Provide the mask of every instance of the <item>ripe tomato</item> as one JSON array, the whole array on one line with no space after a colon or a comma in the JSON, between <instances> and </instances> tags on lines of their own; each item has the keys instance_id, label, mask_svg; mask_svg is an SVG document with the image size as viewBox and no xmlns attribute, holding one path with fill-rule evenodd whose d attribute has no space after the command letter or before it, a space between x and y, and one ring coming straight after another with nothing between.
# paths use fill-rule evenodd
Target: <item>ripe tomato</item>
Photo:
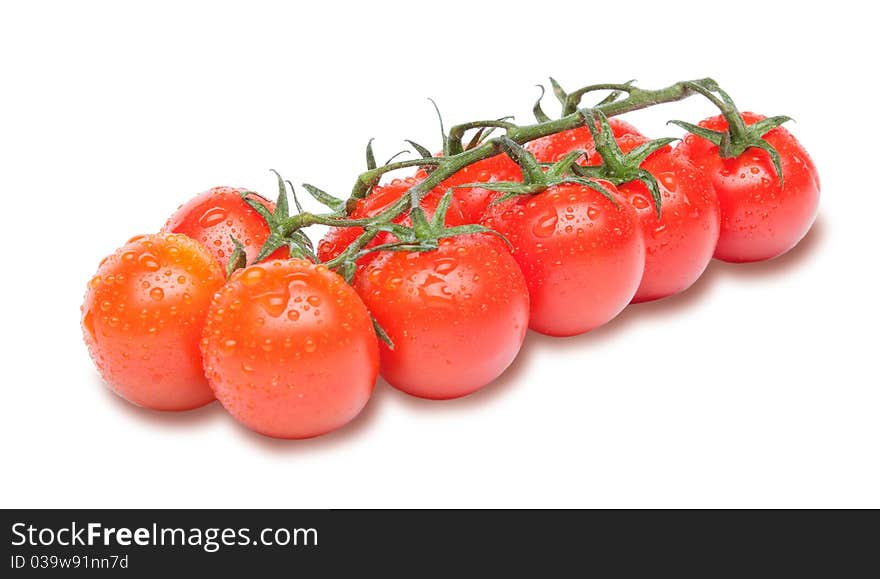
<instances>
[{"instance_id":1,"label":"ripe tomato","mask_svg":"<svg viewBox=\"0 0 880 579\"><path fill-rule=\"evenodd\" d=\"M439 184L432 193L441 197L449 188L468 183L487 183L501 181L522 181L522 172L518 165L506 155L500 154L466 166ZM475 188L454 189L452 205L461 217L461 224L474 224L478 223L490 203L498 197L499 193L482 188ZM428 175L423 169L416 173L416 178L423 178Z\"/></svg>"},{"instance_id":2,"label":"ripe tomato","mask_svg":"<svg viewBox=\"0 0 880 579\"><path fill-rule=\"evenodd\" d=\"M352 288L339 276L322 265L315 265L305 259L265 261L236 271L225 286L217 293L209 309L201 343L205 369L210 384L221 403L240 423L264 435L281 438L309 438L339 428L355 417L366 404L373 390L379 366L377 342L369 313Z\"/></svg>"},{"instance_id":3,"label":"ripe tomato","mask_svg":"<svg viewBox=\"0 0 880 579\"><path fill-rule=\"evenodd\" d=\"M682 156L667 146L653 153L640 166L655 176L662 198L661 214L659 218L649 189L642 181L633 181L617 186L622 198L635 208L641 227L646 247L645 272L632 302L641 302L663 298L683 291L691 286L704 271L712 257L719 237L720 217L719 205L711 180ZM620 143L622 151L627 152L649 140L644 137L623 139ZM589 163L595 165L602 163L598 153L594 153Z\"/></svg>"},{"instance_id":4,"label":"ripe tomato","mask_svg":"<svg viewBox=\"0 0 880 579\"><path fill-rule=\"evenodd\" d=\"M580 149L585 151L590 155L595 154L595 144L590 131L586 126L579 127L537 139L526 144L526 149L532 153L540 163L554 163L560 161L564 156L572 151ZM632 125L616 117L611 117L609 123L616 139L623 147L630 139L642 137L641 133ZM586 164L584 159L579 159L579 163Z\"/></svg>"},{"instance_id":5,"label":"ripe tomato","mask_svg":"<svg viewBox=\"0 0 880 579\"><path fill-rule=\"evenodd\" d=\"M241 198L244 189L228 187L215 187L198 195L179 207L175 213L169 218L164 227L165 231L184 234L194 239L207 248L224 269L234 249L231 235L243 243L248 263L254 259L269 235L269 228L264 218L260 215ZM274 204L258 195L252 193L248 197L266 206L270 211L274 211ZM271 254L270 258L284 258L288 256L288 248L282 247Z\"/></svg>"},{"instance_id":6,"label":"ripe tomato","mask_svg":"<svg viewBox=\"0 0 880 579\"><path fill-rule=\"evenodd\" d=\"M89 283L82 309L82 325L89 352L103 378L118 395L137 405L160 410L186 410L204 405L214 399L203 372L199 347L199 340L206 313L213 294L224 282L223 272L208 251L185 235L159 234L136 237L103 261Z\"/></svg>"},{"instance_id":7,"label":"ripe tomato","mask_svg":"<svg viewBox=\"0 0 880 579\"><path fill-rule=\"evenodd\" d=\"M784 253L796 245L808 232L817 215L820 185L818 173L809 155L792 134L780 126L765 134L763 138L779 152L784 180L784 187L780 185L774 166L768 153L761 149L751 148L738 157L725 159L719 156L719 147L696 135L688 135L676 148L697 167L711 177L716 190L721 210L721 231L714 257L729 262L746 262L766 260ZM727 129L727 123L721 115L701 121L699 126L722 131ZM741 115L747 126L753 124L766 117L746 112Z\"/></svg>"},{"instance_id":8,"label":"ripe tomato","mask_svg":"<svg viewBox=\"0 0 880 579\"><path fill-rule=\"evenodd\" d=\"M437 250L425 252L380 252L356 273L354 286L376 319L394 343L394 350L381 343L381 374L392 386L412 395L433 399L447 399L466 395L490 383L508 367L520 349L528 324L528 294L523 276L503 242L488 233L441 239Z\"/></svg>"},{"instance_id":9,"label":"ripe tomato","mask_svg":"<svg viewBox=\"0 0 880 579\"><path fill-rule=\"evenodd\" d=\"M396 179L385 185L376 186L367 197L358 200L355 209L349 214L350 218L359 219L370 217L377 215L394 203L421 179L414 177L409 177L405 179ZM331 227L319 243L316 254L323 263L341 254L353 241L363 233L364 229L359 227ZM422 200L421 205L428 217L432 216L443 194L437 189L428 193ZM448 226L454 226L463 224L463 219L457 207L453 205L448 210L445 221ZM367 247L371 247L389 241L389 236L379 235ZM410 226L410 220L405 215L393 220L398 223Z\"/></svg>"},{"instance_id":10,"label":"ripe tomato","mask_svg":"<svg viewBox=\"0 0 880 579\"><path fill-rule=\"evenodd\" d=\"M586 332L611 320L631 301L639 285L644 268L645 246L634 207L625 203L616 204L601 193L583 185L566 183L552 186L537 195L517 197L491 207L482 221L484 225L504 235L514 247L513 255L523 272L528 285L531 304L530 327L541 333L556 336L568 336ZM604 181L597 181L610 192L619 195L613 185Z\"/></svg>"}]
</instances>

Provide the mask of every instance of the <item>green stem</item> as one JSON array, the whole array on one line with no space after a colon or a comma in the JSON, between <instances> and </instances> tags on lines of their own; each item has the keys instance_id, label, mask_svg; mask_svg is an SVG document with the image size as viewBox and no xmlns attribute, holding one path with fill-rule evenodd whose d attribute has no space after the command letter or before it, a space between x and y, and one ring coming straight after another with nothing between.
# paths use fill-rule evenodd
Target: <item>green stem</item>
<instances>
[{"instance_id":1,"label":"green stem","mask_svg":"<svg viewBox=\"0 0 880 579\"><path fill-rule=\"evenodd\" d=\"M436 165L435 169L424 179L409 189L407 193L380 213L368 219L343 219L308 213L303 213L290 217L284 224L286 231L295 231L313 224L366 227L390 223L417 203L435 187L465 167L498 154L502 151L500 138L493 138L477 147L451 155L432 159L418 159L394 163L364 172L358 178L352 192L352 199L362 199L383 174L401 168L426 165ZM621 100L600 105L595 108L610 117L665 103L680 101L696 93L707 91L706 87L717 86L711 78L692 81L684 81L656 90L647 90L625 85L610 84L587 87L578 92L587 92L594 87L626 91L629 95ZM524 126L488 121L481 124L471 123L460 125L462 135L467 128L481 126L503 126L507 131L506 137L521 145L530 141L583 126L588 122L588 117L584 110L577 110L558 119ZM352 243L353 253L363 248L370 241L363 235Z\"/></svg>"},{"instance_id":2,"label":"green stem","mask_svg":"<svg viewBox=\"0 0 880 579\"><path fill-rule=\"evenodd\" d=\"M462 139L465 133L469 130L476 128L502 128L508 130L516 128L515 124L509 122L496 120L488 121L476 121L453 126L449 132L447 147L451 155L463 153Z\"/></svg>"},{"instance_id":3,"label":"green stem","mask_svg":"<svg viewBox=\"0 0 880 579\"><path fill-rule=\"evenodd\" d=\"M563 115L569 114L576 111L584 95L590 92L602 90L608 90L625 92L630 93L637 89L628 84L602 83L604 84L596 84L587 86L572 92L567 95L565 104L563 108Z\"/></svg>"}]
</instances>

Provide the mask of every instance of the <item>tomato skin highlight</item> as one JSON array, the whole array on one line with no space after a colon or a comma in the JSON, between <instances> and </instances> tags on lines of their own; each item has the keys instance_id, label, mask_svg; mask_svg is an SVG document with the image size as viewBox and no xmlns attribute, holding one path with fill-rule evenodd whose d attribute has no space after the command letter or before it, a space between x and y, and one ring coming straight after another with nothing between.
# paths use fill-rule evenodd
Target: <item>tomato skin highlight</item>
<instances>
[{"instance_id":1,"label":"tomato skin highlight","mask_svg":"<svg viewBox=\"0 0 880 579\"><path fill-rule=\"evenodd\" d=\"M136 237L103 261L88 286L82 310L82 324L89 353L106 383L121 397L139 406L159 410L186 410L202 406L215 399L204 375L199 350L199 341L207 310L214 292L223 285L224 275L213 257L197 242L182 235L168 233Z\"/></svg>"},{"instance_id":2,"label":"tomato skin highlight","mask_svg":"<svg viewBox=\"0 0 880 579\"><path fill-rule=\"evenodd\" d=\"M467 395L489 384L509 366L521 347L528 325L529 306L527 289L521 272L503 242L488 233L441 239L437 250L425 252L380 252L356 273L354 286L378 322L394 342L394 350L381 343L381 374L393 387L415 396L432 399L449 399Z\"/></svg>"},{"instance_id":3,"label":"tomato skin highlight","mask_svg":"<svg viewBox=\"0 0 880 579\"><path fill-rule=\"evenodd\" d=\"M589 331L611 320L630 303L641 281L645 260L645 247L635 210L627 203L616 204L599 192L579 184L555 185L536 195L517 197L490 207L482 224L504 235L514 247L513 256L522 269L528 286L531 306L530 328L540 333L555 336L571 336ZM610 182L597 181L612 194L620 195Z\"/></svg>"},{"instance_id":4,"label":"tomato skin highlight","mask_svg":"<svg viewBox=\"0 0 880 579\"><path fill-rule=\"evenodd\" d=\"M638 180L616 186L621 198L636 210L646 247L645 269L638 289L632 301L636 303L660 299L682 292L695 283L711 261L719 238L720 220L720 208L712 182L704 173L696 169L684 156L667 146L653 153L640 166L654 176L661 193L661 214L658 218L652 196L646 185ZM645 137L622 140L620 145L623 152L627 152L649 140ZM590 159L591 164L601 164L601 159L597 152Z\"/></svg>"},{"instance_id":5,"label":"tomato skin highlight","mask_svg":"<svg viewBox=\"0 0 880 579\"><path fill-rule=\"evenodd\" d=\"M815 220L818 210L820 183L818 173L808 153L786 128L778 127L765 134L763 138L776 149L780 156L785 185L781 187L769 154L759 148L750 148L737 158L721 159L718 147L707 140L690 134L675 148L712 179L719 201L721 212L721 231L715 254L716 259L731 262L750 262L771 259L793 248L807 233ZM700 121L700 126L716 130L727 130L727 123L721 115ZM748 126L766 117L745 111L741 116Z\"/></svg>"},{"instance_id":6,"label":"tomato skin highlight","mask_svg":"<svg viewBox=\"0 0 880 579\"><path fill-rule=\"evenodd\" d=\"M253 261L269 234L269 228L263 217L243 200L241 196L245 189L221 186L213 188L197 195L179 207L169 218L162 229L166 231L185 234L202 244L215 258L224 270L234 248L230 235L239 240L244 246L248 262ZM274 211L274 203L252 193L250 198L264 205L270 212ZM288 248L282 247L271 254L268 259L281 259L288 256Z\"/></svg>"},{"instance_id":7,"label":"tomato skin highlight","mask_svg":"<svg viewBox=\"0 0 880 579\"><path fill-rule=\"evenodd\" d=\"M314 437L342 427L356 416L366 404L374 388L379 366L378 344L368 311L353 289L339 276L322 265L299 259L266 261L237 271L217 293L208 311L201 344L206 375L218 399L236 420L254 431L270 437L293 439Z\"/></svg>"}]
</instances>

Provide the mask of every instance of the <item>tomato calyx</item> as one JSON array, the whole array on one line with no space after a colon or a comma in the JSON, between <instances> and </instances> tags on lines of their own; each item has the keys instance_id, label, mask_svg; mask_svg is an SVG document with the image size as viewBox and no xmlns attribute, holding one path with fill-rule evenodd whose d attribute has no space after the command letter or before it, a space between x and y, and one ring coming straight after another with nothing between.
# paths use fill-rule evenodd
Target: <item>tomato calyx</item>
<instances>
[{"instance_id":1,"label":"tomato calyx","mask_svg":"<svg viewBox=\"0 0 880 579\"><path fill-rule=\"evenodd\" d=\"M607 118L601 111L591 110L592 119L588 120L587 125L594 139L596 151L603 162L599 165L580 166L576 164L572 166L572 171L581 177L607 180L616 186L633 181L642 181L651 194L658 219L660 218L662 199L658 183L650 172L641 168L641 164L652 154L679 139L673 138L661 138L648 141L624 153L615 138Z\"/></svg>"},{"instance_id":2,"label":"tomato calyx","mask_svg":"<svg viewBox=\"0 0 880 579\"><path fill-rule=\"evenodd\" d=\"M509 241L499 233L487 227L477 224L461 225L449 227L445 224L447 213L453 199L453 188L449 188L442 196L430 220L423 209L419 206L413 207L410 212L411 227L395 223L379 223L372 227L368 227L367 231L386 232L394 236L398 240L364 249L357 253L357 258L378 251L389 251L424 252L436 250L441 239L463 235L484 233L497 236L510 247Z\"/></svg>"},{"instance_id":3,"label":"tomato calyx","mask_svg":"<svg viewBox=\"0 0 880 579\"><path fill-rule=\"evenodd\" d=\"M781 187L784 187L784 179L779 152L764 138L765 134L791 120L789 116L781 115L767 118L747 126L741 114L730 96L716 84L712 83L708 86L698 83L685 83L694 91L706 97L719 109L728 126L727 131L718 131L683 121L673 120L669 122L711 142L719 148L719 155L723 158L737 158L750 148L759 148L768 153L774 166Z\"/></svg>"},{"instance_id":4,"label":"tomato calyx","mask_svg":"<svg viewBox=\"0 0 880 579\"><path fill-rule=\"evenodd\" d=\"M317 261L312 242L303 231L290 231L289 226L290 213L286 188L288 184L294 192L294 202L298 211L302 213L302 208L297 198L292 185L289 181L286 183L277 171L271 170L277 177L279 193L275 204L274 211L270 211L264 204L252 197L256 194L247 190L241 193L242 200L257 212L265 221L269 229L269 235L252 262L257 263L264 260L278 249L285 246L289 248L290 257ZM244 248L240 241L232 237L235 248L226 266L227 276L231 275L234 271L248 265L243 253Z\"/></svg>"},{"instance_id":5,"label":"tomato calyx","mask_svg":"<svg viewBox=\"0 0 880 579\"><path fill-rule=\"evenodd\" d=\"M488 205L496 205L517 196L538 194L553 186L566 183L573 183L588 187L600 193L616 204L618 203L613 194L596 181L574 174L573 169L576 160L586 153L581 150L571 151L556 163L546 166L539 163L533 154L513 140L505 136L497 138L503 152L521 168L523 176L523 182L503 181L484 183L468 183L455 186L457 188L480 187L503 194Z\"/></svg>"}]
</instances>

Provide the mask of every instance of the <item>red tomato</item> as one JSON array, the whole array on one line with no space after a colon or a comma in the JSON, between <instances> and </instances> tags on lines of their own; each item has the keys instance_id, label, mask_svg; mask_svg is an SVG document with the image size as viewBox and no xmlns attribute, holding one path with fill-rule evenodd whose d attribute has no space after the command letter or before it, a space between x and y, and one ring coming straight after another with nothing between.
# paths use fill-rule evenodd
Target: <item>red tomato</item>
<instances>
[{"instance_id":1,"label":"red tomato","mask_svg":"<svg viewBox=\"0 0 880 579\"><path fill-rule=\"evenodd\" d=\"M421 180L415 177L409 177L405 179L396 179L385 185L376 186L366 198L359 199L354 210L350 214L351 219L360 219L375 216L400 199L409 189L417 184ZM356 227L331 227L319 243L317 250L318 257L323 263L336 257L364 232L364 228ZM438 204L442 194L438 189L428 193L422 201L421 206L430 218ZM450 226L461 225L463 221L460 213L455 206L451 206L446 216L446 224ZM370 247L390 241L389 236L379 235L367 246ZM393 221L406 225L412 224L407 216L403 215Z\"/></svg>"},{"instance_id":2,"label":"red tomato","mask_svg":"<svg viewBox=\"0 0 880 579\"><path fill-rule=\"evenodd\" d=\"M392 386L412 395L433 399L447 399L466 395L490 383L508 367L520 349L528 324L528 293L522 274L503 242L488 233L441 239L437 250L425 252L380 252L356 273L354 286L373 315L395 344L393 350L381 343L381 374Z\"/></svg>"},{"instance_id":3,"label":"red tomato","mask_svg":"<svg viewBox=\"0 0 880 579\"><path fill-rule=\"evenodd\" d=\"M82 323L85 341L102 377L117 394L136 405L159 410L185 410L205 405L214 398L203 371L199 349L199 340L206 313L213 294L224 282L223 272L210 254L198 243L183 235L160 234L136 237L103 261L89 283L82 309Z\"/></svg>"},{"instance_id":4,"label":"red tomato","mask_svg":"<svg viewBox=\"0 0 880 579\"><path fill-rule=\"evenodd\" d=\"M339 428L355 417L367 403L375 384L379 363L377 341L369 314L353 289L339 276L325 267L305 260L292 259L264 262L236 271L225 286L216 294L208 312L201 345L207 377L218 399L239 422L264 435L281 438L309 438Z\"/></svg>"},{"instance_id":5,"label":"red tomato","mask_svg":"<svg viewBox=\"0 0 880 579\"><path fill-rule=\"evenodd\" d=\"M230 236L234 236L244 245L248 263L254 259L269 235L269 228L264 218L260 215L241 198L241 194L247 190L231 187L215 187L198 195L179 207L175 213L169 218L164 227L165 231L184 234L196 240L207 248L224 269L234 249ZM270 212L274 211L274 204L258 195L251 193L250 198L264 205ZM284 258L288 256L288 248L282 247L271 254L269 258Z\"/></svg>"},{"instance_id":6,"label":"red tomato","mask_svg":"<svg viewBox=\"0 0 880 579\"><path fill-rule=\"evenodd\" d=\"M584 150L591 156L595 151L595 144L590 131L586 126L568 130L535 140L526 144L526 149L532 153L540 163L554 163L559 161L567 154L575 150ZM623 146L629 139L642 137L641 133L632 125L620 119L613 117L608 120L616 140ZM584 159L580 159L579 164L586 164Z\"/></svg>"},{"instance_id":7,"label":"red tomato","mask_svg":"<svg viewBox=\"0 0 880 579\"><path fill-rule=\"evenodd\" d=\"M663 298L683 291L691 286L704 271L712 257L719 237L720 215L718 202L711 180L682 156L667 146L653 153L641 166L655 177L662 197L661 215L658 219L652 196L646 185L640 181L634 181L617 186L622 198L634 207L638 216L646 246L645 272L632 302L641 302ZM644 137L624 139L620 144L622 151L627 152L649 140ZM589 164L601 164L601 157L594 152Z\"/></svg>"},{"instance_id":8,"label":"red tomato","mask_svg":"<svg viewBox=\"0 0 880 579\"><path fill-rule=\"evenodd\" d=\"M531 305L530 327L541 333L556 336L568 336L586 332L611 320L631 301L639 285L644 268L645 247L635 210L626 203L616 204L600 193L581 184L559 184L537 195L517 197L491 207L483 220L483 224L504 235L514 247L513 255L523 272L528 285ZM599 181L612 194L619 194L611 183Z\"/></svg>"},{"instance_id":9,"label":"red tomato","mask_svg":"<svg viewBox=\"0 0 880 579\"><path fill-rule=\"evenodd\" d=\"M780 186L774 166L768 153L761 149L751 148L738 157L725 159L720 157L718 147L707 140L694 135L688 135L676 148L711 178L716 190L721 210L721 229L715 257L729 262L746 262L766 260L784 253L796 245L808 232L817 215L820 185L818 173L808 153L785 127L778 127L765 134L764 139L775 148L780 156L785 187ZM721 131L728 129L726 121L720 115L701 121L700 126ZM741 115L748 126L766 117L746 112Z\"/></svg>"}]
</instances>

